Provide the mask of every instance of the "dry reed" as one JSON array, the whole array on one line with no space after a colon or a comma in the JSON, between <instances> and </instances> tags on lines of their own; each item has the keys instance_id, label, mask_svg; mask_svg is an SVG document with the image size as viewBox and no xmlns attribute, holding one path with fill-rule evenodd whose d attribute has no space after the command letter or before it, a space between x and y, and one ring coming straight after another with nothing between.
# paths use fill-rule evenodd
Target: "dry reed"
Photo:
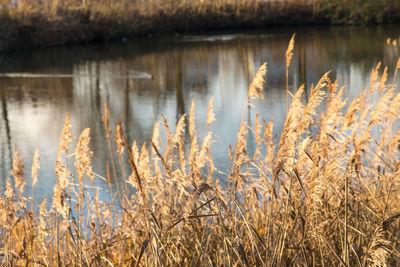
<instances>
[{"instance_id":1,"label":"dry reed","mask_svg":"<svg viewBox=\"0 0 400 267\"><path fill-rule=\"evenodd\" d=\"M286 53L286 106L288 111L289 95L291 93L289 90L289 69L293 55L294 46L295 42L295 34L293 34L289 42L288 47Z\"/></svg>"},{"instance_id":2,"label":"dry reed","mask_svg":"<svg viewBox=\"0 0 400 267\"><path fill-rule=\"evenodd\" d=\"M240 127L234 149L230 148L231 165L225 170L219 170L214 166L211 152L213 137L210 126L215 117L211 99L208 107L207 134L202 141L197 135L195 124L195 103L193 99L188 120L184 114L178 122L173 133L164 116L163 121L166 139L160 133L160 122L156 123L150 145L129 143L119 122L116 127L113 146L106 105L104 119L111 160L116 158L122 171L114 172L115 179L121 183L115 195L111 183L108 188L113 200L99 200L100 191L83 180L87 177L95 180L90 161L91 157L89 129L85 129L79 138L75 154L75 164L68 169L66 159L60 155L67 152L71 137L68 115L61 136L56 168L57 181L49 208L46 199L39 205L35 204L30 212L26 208L28 199L22 196L24 182L22 157L16 149L12 173L20 196L15 196L11 181L7 180L5 193L0 198L1 261L3 266L55 266L59 265L82 266L154 266L158 265L199 266L313 266L317 265L370 266L392 266L400 264L400 241L397 234L400 226L400 150L399 112L400 95L395 84L389 83L386 69L382 73L379 66L373 70L370 86L348 105L343 96L343 89L325 74L311 91L308 103L303 102L304 84L293 96L279 142L274 139L272 122L264 122L257 114L254 129L244 121ZM260 96L266 69L264 64L249 89L249 97ZM247 138L254 134L256 142L255 154L249 154ZM36 183L39 161L36 153L31 175ZM327 102L326 109L320 113L322 100ZM108 169L108 182L113 183ZM186 141L190 149L183 149Z\"/></svg>"}]
</instances>

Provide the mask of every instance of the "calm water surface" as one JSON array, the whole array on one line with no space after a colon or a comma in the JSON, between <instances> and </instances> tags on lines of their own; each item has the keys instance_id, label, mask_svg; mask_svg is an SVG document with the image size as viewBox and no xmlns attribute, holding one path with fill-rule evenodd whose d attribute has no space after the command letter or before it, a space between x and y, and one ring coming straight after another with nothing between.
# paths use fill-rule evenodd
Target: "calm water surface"
<instances>
[{"instance_id":1,"label":"calm water surface","mask_svg":"<svg viewBox=\"0 0 400 267\"><path fill-rule=\"evenodd\" d=\"M24 51L16 54L2 55L0 59L0 73L24 73L47 74L42 77L0 77L0 185L2 189L10 175L14 145L23 153L27 180L26 193L30 192L30 168L34 151L38 147L40 155L39 181L35 188L38 198L49 197L56 181L54 170L60 132L64 123L65 115L69 113L75 138L74 145L81 131L87 127L91 128L91 148L94 154L93 161L95 172L104 176L109 155L102 119L104 112L104 98L108 100L112 125L121 119L130 140L136 139L139 146L151 138L154 123L164 114L172 128L182 114L188 113L193 97L196 102L197 127L199 136L204 137L207 132L205 121L207 114L207 102L214 96L214 110L217 120L210 129L214 132L213 156L216 166L224 172L228 166L228 144L234 145L243 112L246 111L245 119L252 125L256 112L267 121L274 118L276 135L280 132L286 112L284 55L291 35L296 32L296 45L290 73L290 87L293 92L303 82L309 87L327 71L332 70L331 78L338 78L340 84L345 86L345 96L350 98L359 94L368 84L371 69L380 61L393 70L400 53L400 48L386 44L386 37L399 38L400 28L393 26L381 28L280 28L267 31L203 36L178 37L173 39L151 40L129 40L125 43L57 48L33 51ZM247 112L245 104L248 85L260 65L265 61L269 62L263 100L255 101L255 108ZM137 75L140 71L154 75L154 79L139 79L122 76ZM249 139L250 152L254 141ZM96 185L105 185L99 178Z\"/></svg>"}]
</instances>

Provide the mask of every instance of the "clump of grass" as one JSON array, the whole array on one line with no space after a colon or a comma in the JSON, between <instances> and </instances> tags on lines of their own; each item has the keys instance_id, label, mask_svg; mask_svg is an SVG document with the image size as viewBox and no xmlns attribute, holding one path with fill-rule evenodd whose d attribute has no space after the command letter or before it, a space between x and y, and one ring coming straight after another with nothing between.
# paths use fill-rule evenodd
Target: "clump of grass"
<instances>
[{"instance_id":1,"label":"clump of grass","mask_svg":"<svg viewBox=\"0 0 400 267\"><path fill-rule=\"evenodd\" d=\"M399 8L399 2L395 0L384 0L386 1L376 0L327 0L319 3L320 8L325 9L332 24L360 24L364 25L369 24L375 24L385 22L389 22L392 20L399 20L395 10Z\"/></svg>"},{"instance_id":2,"label":"clump of grass","mask_svg":"<svg viewBox=\"0 0 400 267\"><path fill-rule=\"evenodd\" d=\"M57 182L52 198L37 204L29 197L23 195L24 171L22 156L15 150L13 174L17 190L17 198L9 179L4 196L0 197L1 262L4 266L27 265L132 266L179 265L224 266L229 265L264 266L305 265L386 266L399 264L399 239L397 234L400 226L400 132L398 125L400 114L400 94L396 93L396 84L388 82L386 70L381 71L379 66L372 70L371 86L350 103L343 96L343 88L325 74L311 91L308 103L302 102L305 85L301 86L293 95L280 139L276 140L272 132L273 122L264 122L257 114L254 126L243 122L237 135L237 141L229 153L231 164L226 170L218 170L213 163L211 151L213 136L210 125L215 119L211 99L208 108L207 128L209 133L201 141L196 132L194 99L187 119L184 114L173 130L165 119L155 124L152 140L138 148L136 141L128 140L120 123L112 130L106 103L104 119L107 140L110 150L110 162L105 162L107 177L96 175L91 166L91 158L89 129L85 129L80 136L74 153L70 155L71 127L68 116L61 134L56 167ZM248 104L256 98L261 98L266 68L264 63L249 88ZM93 186L94 179L102 179L109 184L110 200L99 200L100 189ZM248 154L247 137L255 135L256 149L254 154ZM32 174L35 184L39 162L36 153ZM321 101L326 101L326 109L321 113L318 108ZM185 151L183 142L190 142L190 149ZM114 180L119 181L116 193L112 184ZM74 165L67 165L70 157L75 157ZM46 202L51 201L53 206L47 207Z\"/></svg>"}]
</instances>

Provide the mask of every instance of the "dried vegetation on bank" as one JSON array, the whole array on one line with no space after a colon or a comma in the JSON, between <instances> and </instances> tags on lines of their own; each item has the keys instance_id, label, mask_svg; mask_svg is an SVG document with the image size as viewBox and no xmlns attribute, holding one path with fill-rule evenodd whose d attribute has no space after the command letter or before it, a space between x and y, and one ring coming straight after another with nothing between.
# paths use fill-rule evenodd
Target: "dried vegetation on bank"
<instances>
[{"instance_id":1,"label":"dried vegetation on bank","mask_svg":"<svg viewBox=\"0 0 400 267\"><path fill-rule=\"evenodd\" d=\"M345 0L295 0L273 1L251 0L168 0L149 0L145 1L133 0L101 0L97 1L89 0L46 0L42 1L30 0L0 0L0 51L20 48L105 41L127 37L136 36L171 35L178 33L195 33L216 30L226 30L260 28L264 28L272 26L297 25L363 24L400 23L400 3L396 0Z\"/></svg>"}]
</instances>

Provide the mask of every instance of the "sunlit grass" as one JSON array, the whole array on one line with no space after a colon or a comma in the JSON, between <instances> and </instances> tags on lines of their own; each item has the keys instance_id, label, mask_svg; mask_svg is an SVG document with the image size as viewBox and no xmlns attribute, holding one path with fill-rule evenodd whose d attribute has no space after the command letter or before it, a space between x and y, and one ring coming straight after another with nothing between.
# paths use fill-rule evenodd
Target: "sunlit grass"
<instances>
[{"instance_id":1,"label":"sunlit grass","mask_svg":"<svg viewBox=\"0 0 400 267\"><path fill-rule=\"evenodd\" d=\"M312 89L307 103L302 103L303 85L291 97L291 102L280 138L276 140L272 131L274 122L264 122L261 115L257 115L253 126L243 122L229 152L230 166L225 170L215 169L211 153L214 135L208 126L215 120L211 100L208 107L207 136L201 141L197 135L195 121L195 100L188 115L183 115L173 130L165 119L155 124L152 139L141 147L134 141L128 140L120 123L111 128L107 104L103 118L111 160L103 163L107 170L106 178L100 176L92 169L91 160L95 156L90 150L90 129L85 129L80 136L75 150L70 147L72 136L68 114L61 134L55 172L57 180L52 197L38 204L23 192L27 169L23 164L22 155L15 149L12 174L13 181L8 180L4 195L0 197L0 229L1 233L0 254L4 266L28 265L131 266L179 265L186 266L262 266L309 265L382 266L399 264L400 190L400 96L395 77L388 79L386 69L382 72L379 65L372 72L370 87L350 102L342 97L343 90L325 74ZM267 67L263 64L249 87L247 104L251 105L261 97ZM38 179L39 153L35 153L31 174L33 188ZM248 154L247 139L251 134L256 141L255 153ZM102 179L106 187L99 188L92 186L96 179ZM326 108L321 114L319 104L323 101L327 102ZM99 194L110 194L109 200L100 200ZM190 142L190 151L184 152L184 142ZM121 181L116 188L113 181ZM400 67L400 59L395 74Z\"/></svg>"}]
</instances>

